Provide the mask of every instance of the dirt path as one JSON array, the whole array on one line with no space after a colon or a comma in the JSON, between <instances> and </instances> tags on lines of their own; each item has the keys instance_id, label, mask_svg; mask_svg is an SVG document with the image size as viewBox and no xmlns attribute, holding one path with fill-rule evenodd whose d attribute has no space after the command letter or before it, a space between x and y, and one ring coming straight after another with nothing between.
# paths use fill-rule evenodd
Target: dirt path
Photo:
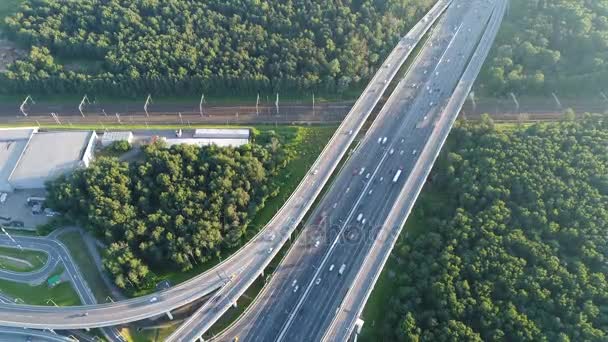
<instances>
[{"instance_id":1,"label":"dirt path","mask_svg":"<svg viewBox=\"0 0 608 342\"><path fill-rule=\"evenodd\" d=\"M34 266L32 263L26 260L21 259L9 256L4 255L0 255L0 259L3 259L10 262L14 262L14 263L15 267L22 267L23 265L27 268L33 268ZM19 264L22 266L16 265L15 265L15 264Z\"/></svg>"}]
</instances>

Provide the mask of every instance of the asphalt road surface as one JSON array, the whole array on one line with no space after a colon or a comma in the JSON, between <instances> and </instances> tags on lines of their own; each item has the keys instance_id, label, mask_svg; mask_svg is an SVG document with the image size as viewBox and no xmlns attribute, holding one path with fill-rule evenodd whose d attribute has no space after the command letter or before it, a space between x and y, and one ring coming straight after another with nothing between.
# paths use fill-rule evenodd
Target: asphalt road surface
<instances>
[{"instance_id":1,"label":"asphalt road surface","mask_svg":"<svg viewBox=\"0 0 608 342\"><path fill-rule=\"evenodd\" d=\"M320 341L333 318L340 310L340 305L349 289L373 242L387 237L378 235L405 183L413 175L423 184L426 176L411 173L417 163L430 163L419 157L430 137L464 71L491 14L494 5L487 1L475 1L455 0L450 6L416 61L389 99L357 151L346 164L338 177L340 183L335 184L321 202L301 235L258 298L241 319L216 340L230 341L237 337L244 341Z\"/></svg>"},{"instance_id":2,"label":"asphalt road surface","mask_svg":"<svg viewBox=\"0 0 608 342\"><path fill-rule=\"evenodd\" d=\"M20 247L27 250L37 250L45 252L48 256L47 263L39 270L33 272L23 273L4 271L0 271L0 278L16 282L22 282L32 284L39 284L45 281L60 263L64 266L65 271L82 303L89 305L95 305L97 301L65 245L52 237L30 237L26 236L12 235L12 240L3 234L0 238L0 246L17 248ZM116 328L105 328L101 330L109 340L116 341L125 341ZM12 302L1 302L9 306L18 306L20 305ZM38 328L47 328L41 326Z\"/></svg>"},{"instance_id":3,"label":"asphalt road surface","mask_svg":"<svg viewBox=\"0 0 608 342\"><path fill-rule=\"evenodd\" d=\"M389 216L383 225L382 230L363 262L337 313L333 318L332 323L324 334L323 341L346 341L355 331L356 320L362 315L364 307L400 233L414 205L415 200L422 189L425 180L430 173L433 165L466 98L469 93L485 59L491 48L505 13L507 4L506 0L497 0L490 22L470 62L447 105L427 144L420 154L420 160L416 164Z\"/></svg>"}]
</instances>

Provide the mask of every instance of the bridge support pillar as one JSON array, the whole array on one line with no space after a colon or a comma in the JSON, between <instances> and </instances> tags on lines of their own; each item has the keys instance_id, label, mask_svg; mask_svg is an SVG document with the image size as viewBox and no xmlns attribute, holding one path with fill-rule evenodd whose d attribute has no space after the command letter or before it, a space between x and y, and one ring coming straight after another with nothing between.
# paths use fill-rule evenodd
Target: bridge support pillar
<instances>
[{"instance_id":1,"label":"bridge support pillar","mask_svg":"<svg viewBox=\"0 0 608 342\"><path fill-rule=\"evenodd\" d=\"M170 320L173 320L173 315L169 312L171 311L167 311L166 314Z\"/></svg>"}]
</instances>

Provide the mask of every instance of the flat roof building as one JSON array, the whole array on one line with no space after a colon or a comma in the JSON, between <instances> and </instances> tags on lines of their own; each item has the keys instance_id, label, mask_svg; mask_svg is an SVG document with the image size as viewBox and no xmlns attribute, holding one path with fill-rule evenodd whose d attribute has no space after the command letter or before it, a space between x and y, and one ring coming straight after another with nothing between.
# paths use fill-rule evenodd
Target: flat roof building
<instances>
[{"instance_id":1,"label":"flat roof building","mask_svg":"<svg viewBox=\"0 0 608 342\"><path fill-rule=\"evenodd\" d=\"M175 136L162 136L158 138L162 139L169 146L181 144L185 144L201 146L205 146L214 144L221 147L237 147L249 143L250 133L250 129L234 129L212 128L206 128L202 129L196 129L192 134L192 131L178 131Z\"/></svg>"},{"instance_id":2,"label":"flat roof building","mask_svg":"<svg viewBox=\"0 0 608 342\"><path fill-rule=\"evenodd\" d=\"M0 128L0 192L9 192L13 190L13 188L9 181L9 178L22 155L31 137L39 129L35 128L11 129Z\"/></svg>"},{"instance_id":3,"label":"flat roof building","mask_svg":"<svg viewBox=\"0 0 608 342\"><path fill-rule=\"evenodd\" d=\"M133 139L133 133L129 131L124 131L122 132L105 132L102 137L101 140L101 145L104 147L108 146L113 143L117 141L126 141L130 144L132 143Z\"/></svg>"},{"instance_id":4,"label":"flat roof building","mask_svg":"<svg viewBox=\"0 0 608 342\"><path fill-rule=\"evenodd\" d=\"M93 158L93 149L97 136L95 132L87 131L39 132L37 128L15 130L11 129L0 130L0 150L4 145L5 151L0 152L0 191L12 191L16 189L33 189L44 188L46 181L54 179L63 174L70 172L79 167L87 167Z\"/></svg>"},{"instance_id":5,"label":"flat roof building","mask_svg":"<svg viewBox=\"0 0 608 342\"><path fill-rule=\"evenodd\" d=\"M244 139L249 140L250 134L250 129L242 129L220 128L203 128L201 129L196 129L193 137L196 138L219 139Z\"/></svg>"}]
</instances>

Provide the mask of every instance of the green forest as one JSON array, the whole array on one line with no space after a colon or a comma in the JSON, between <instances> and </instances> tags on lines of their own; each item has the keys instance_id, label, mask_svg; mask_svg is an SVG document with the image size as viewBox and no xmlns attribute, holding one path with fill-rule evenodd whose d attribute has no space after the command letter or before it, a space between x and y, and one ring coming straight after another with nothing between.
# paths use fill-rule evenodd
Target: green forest
<instances>
[{"instance_id":1,"label":"green forest","mask_svg":"<svg viewBox=\"0 0 608 342\"><path fill-rule=\"evenodd\" d=\"M115 158L100 157L90 167L60 178L48 184L47 206L65 214L67 219L89 229L109 245L104 260L104 266L113 276L117 285L130 293L154 287L156 277L152 268L171 267L185 271L218 256L221 250L237 246L248 230L253 229L249 224L268 198L277 195L280 185L273 180L292 158L293 152L281 142L281 137L271 130L256 134L255 143L235 148L230 147L179 145L164 147L161 141L143 147L143 156L137 161L130 163L120 162Z\"/></svg>"},{"instance_id":2,"label":"green forest","mask_svg":"<svg viewBox=\"0 0 608 342\"><path fill-rule=\"evenodd\" d=\"M481 79L486 92L490 95L503 95L513 92L517 94L549 94L557 91L565 95L589 95L593 97L600 96L599 92L608 88L608 0L511 0L509 12L504 21L491 54L482 72Z\"/></svg>"},{"instance_id":3,"label":"green forest","mask_svg":"<svg viewBox=\"0 0 608 342\"><path fill-rule=\"evenodd\" d=\"M431 7L433 0L342 1L320 0L277 1L273 0L114 0L110 1L88 0L71 1L45 0L29 0L24 2L18 13L6 19L5 24L8 37L31 50L29 59L14 63L0 81L1 91L8 93L90 93L120 96L153 93L166 95L199 94L203 91L210 94L221 94L227 91L238 91L244 94L273 90L289 91L316 90L339 93L366 80L409 27Z\"/></svg>"},{"instance_id":4,"label":"green forest","mask_svg":"<svg viewBox=\"0 0 608 342\"><path fill-rule=\"evenodd\" d=\"M608 337L608 282L606 278L608 245L608 120L588 116L584 121L538 124L509 131L497 130L487 116L482 123L461 123L453 130L414 212L415 229L402 235L393 252L390 283L394 290L384 291L385 301L377 299L376 336L368 340L403 341L605 341ZM374 318L364 317L369 323Z\"/></svg>"}]
</instances>

